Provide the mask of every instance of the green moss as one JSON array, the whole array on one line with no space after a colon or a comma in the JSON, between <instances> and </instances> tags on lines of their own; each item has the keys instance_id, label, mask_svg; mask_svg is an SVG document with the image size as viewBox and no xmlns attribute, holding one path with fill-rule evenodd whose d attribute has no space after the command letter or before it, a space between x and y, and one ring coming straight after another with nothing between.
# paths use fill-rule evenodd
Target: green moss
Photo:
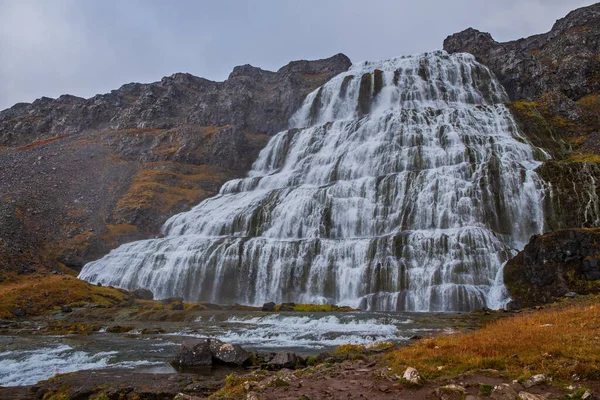
<instances>
[{"instance_id":1,"label":"green moss","mask_svg":"<svg viewBox=\"0 0 600 400\"><path fill-rule=\"evenodd\" d=\"M481 384L480 386L479 395L482 396L488 397L491 396L494 386L485 384Z\"/></svg>"}]
</instances>

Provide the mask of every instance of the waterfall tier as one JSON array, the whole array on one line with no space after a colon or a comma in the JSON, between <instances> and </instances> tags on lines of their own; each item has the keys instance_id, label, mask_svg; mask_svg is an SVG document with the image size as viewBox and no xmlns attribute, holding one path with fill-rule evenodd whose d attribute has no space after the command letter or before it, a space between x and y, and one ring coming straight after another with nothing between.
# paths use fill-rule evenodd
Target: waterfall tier
<instances>
[{"instance_id":1,"label":"waterfall tier","mask_svg":"<svg viewBox=\"0 0 600 400\"><path fill-rule=\"evenodd\" d=\"M103 258L85 266L79 277L91 282L127 288L150 288L158 298L181 296L188 301L258 304L268 301L315 303L331 302L375 310L464 311L482 307L499 308L504 300L501 267L532 235L543 231L543 184L534 171L546 154L528 144L504 104L507 95L493 75L470 55L438 52L381 61L357 63L308 96L303 105L289 123L295 127L274 136L260 155L246 178L227 182L218 195L167 221L163 228L165 238L134 242L120 247Z\"/></svg>"}]
</instances>

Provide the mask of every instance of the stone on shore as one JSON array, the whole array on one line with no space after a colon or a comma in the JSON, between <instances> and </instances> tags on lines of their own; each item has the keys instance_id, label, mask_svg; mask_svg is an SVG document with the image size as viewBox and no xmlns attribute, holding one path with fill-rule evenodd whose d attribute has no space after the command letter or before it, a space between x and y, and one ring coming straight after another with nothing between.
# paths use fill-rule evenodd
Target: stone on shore
<instances>
[{"instance_id":1,"label":"stone on shore","mask_svg":"<svg viewBox=\"0 0 600 400\"><path fill-rule=\"evenodd\" d=\"M419 383L421 379L420 374L415 368L409 367L405 370L405 371L403 375L403 379L412 383L417 384Z\"/></svg>"}]
</instances>

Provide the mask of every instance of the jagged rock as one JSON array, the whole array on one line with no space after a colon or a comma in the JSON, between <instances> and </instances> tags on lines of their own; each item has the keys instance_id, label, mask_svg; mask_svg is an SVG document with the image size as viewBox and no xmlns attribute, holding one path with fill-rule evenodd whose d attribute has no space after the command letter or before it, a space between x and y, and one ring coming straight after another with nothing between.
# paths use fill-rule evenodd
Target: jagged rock
<instances>
[{"instance_id":1,"label":"jagged rock","mask_svg":"<svg viewBox=\"0 0 600 400\"><path fill-rule=\"evenodd\" d=\"M212 354L210 346L211 342L211 339L190 339L184 341L181 346L177 358L172 363L179 366L208 366L212 365Z\"/></svg>"},{"instance_id":2,"label":"jagged rock","mask_svg":"<svg viewBox=\"0 0 600 400\"><path fill-rule=\"evenodd\" d=\"M533 236L523 250L506 264L504 271L504 281L515 304L519 307L529 307L553 301L554 298L561 298L571 291L581 294L600 293L600 281L587 279L595 277L596 270L592 261L597 260L597 244L600 240L600 229L571 229L551 232L546 234Z\"/></svg>"},{"instance_id":3,"label":"jagged rock","mask_svg":"<svg viewBox=\"0 0 600 400\"><path fill-rule=\"evenodd\" d=\"M267 312L271 312L275 311L275 306L277 305L273 302L267 302L269 303L264 303L262 307L262 311Z\"/></svg>"},{"instance_id":4,"label":"jagged rock","mask_svg":"<svg viewBox=\"0 0 600 400\"><path fill-rule=\"evenodd\" d=\"M66 305L63 305L61 308L61 312L65 313L69 313L73 311L71 307Z\"/></svg>"},{"instance_id":5,"label":"jagged rock","mask_svg":"<svg viewBox=\"0 0 600 400\"><path fill-rule=\"evenodd\" d=\"M538 374L531 377L522 384L526 388L530 388L537 385L547 381L550 379L548 375L542 374Z\"/></svg>"},{"instance_id":6,"label":"jagged rock","mask_svg":"<svg viewBox=\"0 0 600 400\"><path fill-rule=\"evenodd\" d=\"M211 339L210 344L210 350L213 357L217 362L225 364L231 364L241 366L248 362L251 357L250 353L245 350L239 345L235 344L224 343L215 339Z\"/></svg>"},{"instance_id":7,"label":"jagged rock","mask_svg":"<svg viewBox=\"0 0 600 400\"><path fill-rule=\"evenodd\" d=\"M289 352L277 352L271 360L267 363L270 368L277 369L287 368L294 369L298 365L299 359L296 354Z\"/></svg>"},{"instance_id":8,"label":"jagged rock","mask_svg":"<svg viewBox=\"0 0 600 400\"><path fill-rule=\"evenodd\" d=\"M546 397L539 395L537 395L522 391L523 392L519 392L518 397L519 400L546 400Z\"/></svg>"},{"instance_id":9,"label":"jagged rock","mask_svg":"<svg viewBox=\"0 0 600 400\"><path fill-rule=\"evenodd\" d=\"M421 378L420 373L415 368L409 367L404 371L403 378L404 379L412 383L417 384L420 382Z\"/></svg>"},{"instance_id":10,"label":"jagged rock","mask_svg":"<svg viewBox=\"0 0 600 400\"><path fill-rule=\"evenodd\" d=\"M548 92L555 91L564 93L570 98L576 100L588 94L600 91L600 60L596 56L600 51L600 4L595 4L571 12L564 18L557 21L550 32L505 43L497 43L491 35L471 28L448 37L444 42L444 49L449 52L467 52L475 55L478 60L492 69L506 89L511 99L535 99Z\"/></svg>"},{"instance_id":11,"label":"jagged rock","mask_svg":"<svg viewBox=\"0 0 600 400\"><path fill-rule=\"evenodd\" d=\"M153 292L149 289L141 288L142 289L137 289L133 291L133 294L136 299L147 300L153 300L154 298Z\"/></svg>"},{"instance_id":12,"label":"jagged rock","mask_svg":"<svg viewBox=\"0 0 600 400\"><path fill-rule=\"evenodd\" d=\"M512 386L508 384L500 384L495 387L490 397L493 400L515 400L518 394L516 390Z\"/></svg>"}]
</instances>

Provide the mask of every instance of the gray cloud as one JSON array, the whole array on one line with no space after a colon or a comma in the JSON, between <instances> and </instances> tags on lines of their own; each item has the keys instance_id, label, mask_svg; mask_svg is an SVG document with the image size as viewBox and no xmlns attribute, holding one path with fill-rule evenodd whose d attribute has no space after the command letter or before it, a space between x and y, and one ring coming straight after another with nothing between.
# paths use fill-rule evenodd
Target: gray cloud
<instances>
[{"instance_id":1,"label":"gray cloud","mask_svg":"<svg viewBox=\"0 0 600 400\"><path fill-rule=\"evenodd\" d=\"M132 81L151 82L176 72L187 72L215 80L225 79L233 66L248 63L267 69L277 69L291 60L324 58L339 52L345 53L354 61L377 59L438 49L446 36L470 26L489 32L499 41L511 40L548 31L556 20L577 7L593 4L594 0L505 0L492 2L477 0L312 0L294 1L268 0L246 1L241 0L171 1L145 0L0 0L0 110L17 102L30 101L42 96L56 97L64 93L87 97L106 92Z\"/></svg>"}]
</instances>

